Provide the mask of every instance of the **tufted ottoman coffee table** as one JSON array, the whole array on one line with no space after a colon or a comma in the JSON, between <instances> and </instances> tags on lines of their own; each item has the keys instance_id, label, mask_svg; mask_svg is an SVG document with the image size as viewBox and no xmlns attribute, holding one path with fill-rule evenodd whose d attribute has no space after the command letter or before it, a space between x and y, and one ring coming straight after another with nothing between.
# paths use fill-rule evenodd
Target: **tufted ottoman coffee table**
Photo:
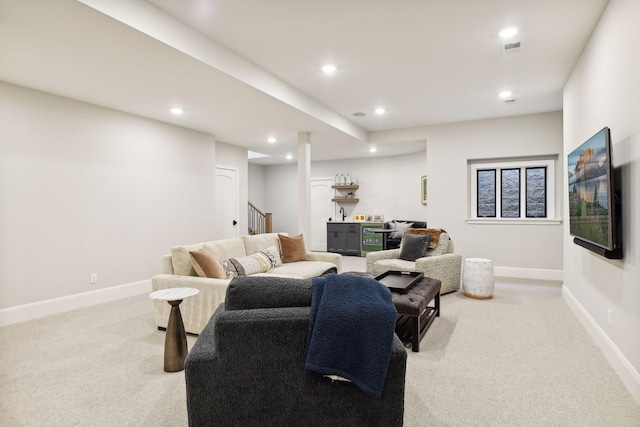
<instances>
[{"instance_id":1,"label":"tufted ottoman coffee table","mask_svg":"<svg viewBox=\"0 0 640 427\"><path fill-rule=\"evenodd\" d=\"M419 352L420 342L433 322L435 318L440 316L440 298L441 280L424 277L411 287L407 289L406 293L391 292L394 305L398 313L398 318L396 322L396 333L401 340L406 343L411 342L412 352ZM362 276L374 278L377 275L363 272L347 272L341 274ZM434 305L429 305L432 301Z\"/></svg>"}]
</instances>

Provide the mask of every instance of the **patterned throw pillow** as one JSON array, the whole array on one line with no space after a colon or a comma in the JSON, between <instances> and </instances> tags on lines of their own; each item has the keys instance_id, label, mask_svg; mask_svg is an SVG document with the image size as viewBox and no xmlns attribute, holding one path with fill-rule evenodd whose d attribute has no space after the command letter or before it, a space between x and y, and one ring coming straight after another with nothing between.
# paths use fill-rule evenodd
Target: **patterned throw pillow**
<instances>
[{"instance_id":1,"label":"patterned throw pillow","mask_svg":"<svg viewBox=\"0 0 640 427\"><path fill-rule=\"evenodd\" d=\"M235 258L229 258L226 262L226 268L227 276L247 276L252 274L268 272L273 266L271 258L261 251L259 252L248 256Z\"/></svg>"},{"instance_id":2,"label":"patterned throw pillow","mask_svg":"<svg viewBox=\"0 0 640 427\"><path fill-rule=\"evenodd\" d=\"M272 266L273 267L277 267L282 265L282 260L280 256L279 249L275 246L271 246L259 252L261 252L262 253L270 259Z\"/></svg>"}]
</instances>

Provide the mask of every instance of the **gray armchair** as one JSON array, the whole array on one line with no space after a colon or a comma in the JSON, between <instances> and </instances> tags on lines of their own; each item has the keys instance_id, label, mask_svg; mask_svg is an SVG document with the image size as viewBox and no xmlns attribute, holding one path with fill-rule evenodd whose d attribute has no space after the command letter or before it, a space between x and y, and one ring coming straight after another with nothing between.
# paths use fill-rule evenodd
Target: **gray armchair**
<instances>
[{"instance_id":1,"label":"gray armchair","mask_svg":"<svg viewBox=\"0 0 640 427\"><path fill-rule=\"evenodd\" d=\"M312 280L268 277L235 277L229 285L225 303L218 308L196 342L185 362L185 373L189 426L282 426L293 425L316 426L399 426L403 424L406 352L400 340L394 335L391 358L380 399L367 394L349 382L331 380L323 376L307 374L305 370L312 289Z\"/></svg>"},{"instance_id":2,"label":"gray armchair","mask_svg":"<svg viewBox=\"0 0 640 427\"><path fill-rule=\"evenodd\" d=\"M446 232L442 232L439 237L438 243L435 249L428 251L425 256L419 258L414 261L410 261L399 259L401 248L395 249L372 252L366 253L366 268L368 273L380 274L390 270L409 271L416 271L424 273L424 276L440 280L441 282L441 294L457 291L460 287L462 256L454 253L454 247L453 242Z\"/></svg>"}]
</instances>

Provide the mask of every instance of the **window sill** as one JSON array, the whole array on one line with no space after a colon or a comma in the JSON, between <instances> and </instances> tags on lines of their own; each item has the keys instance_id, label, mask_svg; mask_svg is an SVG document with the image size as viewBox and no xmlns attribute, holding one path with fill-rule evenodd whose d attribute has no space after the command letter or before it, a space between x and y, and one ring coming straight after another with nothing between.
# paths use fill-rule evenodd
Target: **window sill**
<instances>
[{"instance_id":1,"label":"window sill","mask_svg":"<svg viewBox=\"0 0 640 427\"><path fill-rule=\"evenodd\" d=\"M536 218L526 219L522 218L512 219L484 218L466 218L465 222L468 224L481 225L562 225L562 219L540 218Z\"/></svg>"}]
</instances>

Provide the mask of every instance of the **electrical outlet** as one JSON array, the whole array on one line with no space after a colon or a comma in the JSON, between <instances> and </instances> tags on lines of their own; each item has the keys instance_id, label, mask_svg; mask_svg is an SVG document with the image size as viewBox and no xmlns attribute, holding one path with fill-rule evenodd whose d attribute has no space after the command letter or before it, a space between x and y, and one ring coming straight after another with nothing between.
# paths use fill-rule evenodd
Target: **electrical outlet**
<instances>
[{"instance_id":1,"label":"electrical outlet","mask_svg":"<svg viewBox=\"0 0 640 427\"><path fill-rule=\"evenodd\" d=\"M608 323L609 327L611 327L613 326L612 317L612 310L610 309L608 309Z\"/></svg>"},{"instance_id":2,"label":"electrical outlet","mask_svg":"<svg viewBox=\"0 0 640 427\"><path fill-rule=\"evenodd\" d=\"M90 283L93 284L97 284L98 280L98 273L92 273L90 276Z\"/></svg>"}]
</instances>

